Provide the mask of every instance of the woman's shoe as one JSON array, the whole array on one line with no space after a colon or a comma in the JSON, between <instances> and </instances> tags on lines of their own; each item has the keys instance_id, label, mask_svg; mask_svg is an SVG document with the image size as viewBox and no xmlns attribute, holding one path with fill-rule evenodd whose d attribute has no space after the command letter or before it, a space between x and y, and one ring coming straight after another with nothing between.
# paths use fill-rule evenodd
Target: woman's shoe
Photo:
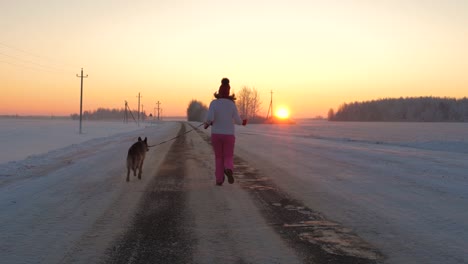
<instances>
[{"instance_id":1,"label":"woman's shoe","mask_svg":"<svg viewBox=\"0 0 468 264\"><path fill-rule=\"evenodd\" d=\"M224 172L228 179L228 183L231 184L235 183L234 182L234 179L232 170L230 169L225 169Z\"/></svg>"}]
</instances>

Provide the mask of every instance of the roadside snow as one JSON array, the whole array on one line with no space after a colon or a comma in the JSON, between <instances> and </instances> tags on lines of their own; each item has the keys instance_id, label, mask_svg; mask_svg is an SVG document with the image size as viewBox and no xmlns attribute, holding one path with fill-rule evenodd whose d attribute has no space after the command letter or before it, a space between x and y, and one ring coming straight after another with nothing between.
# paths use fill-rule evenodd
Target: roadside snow
<instances>
[{"instance_id":1,"label":"roadside snow","mask_svg":"<svg viewBox=\"0 0 468 264\"><path fill-rule=\"evenodd\" d=\"M306 203L310 207L354 230L361 236L382 250L388 258L388 263L468 263L468 150L468 123L367 123L345 122L309 122L293 126L252 125L238 128L236 153L249 161L290 194Z\"/></svg>"},{"instance_id":2,"label":"roadside snow","mask_svg":"<svg viewBox=\"0 0 468 264\"><path fill-rule=\"evenodd\" d=\"M83 134L79 134L79 121L64 119L22 119L0 118L0 144L4 151L0 152L0 164L11 161L23 160L31 155L36 155L45 153L52 150L74 144L78 144L95 138L106 137L120 133L138 130L145 126L139 127L134 123L130 123L124 124L123 122L85 121L82 124L82 130Z\"/></svg>"}]
</instances>

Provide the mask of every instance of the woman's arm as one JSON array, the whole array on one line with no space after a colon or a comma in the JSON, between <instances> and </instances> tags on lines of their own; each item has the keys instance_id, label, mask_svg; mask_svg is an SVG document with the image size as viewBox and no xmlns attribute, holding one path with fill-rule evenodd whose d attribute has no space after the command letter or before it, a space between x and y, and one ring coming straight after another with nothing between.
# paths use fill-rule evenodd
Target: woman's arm
<instances>
[{"instance_id":1,"label":"woman's arm","mask_svg":"<svg viewBox=\"0 0 468 264\"><path fill-rule=\"evenodd\" d=\"M243 124L243 120L241 119L239 115L238 110L234 102L233 103L234 107L233 116L234 123L238 125L242 125Z\"/></svg>"},{"instance_id":2,"label":"woman's arm","mask_svg":"<svg viewBox=\"0 0 468 264\"><path fill-rule=\"evenodd\" d=\"M214 120L214 111L213 107L214 108L212 103L211 102L205 119L205 130L208 126L212 125L212 124Z\"/></svg>"}]
</instances>

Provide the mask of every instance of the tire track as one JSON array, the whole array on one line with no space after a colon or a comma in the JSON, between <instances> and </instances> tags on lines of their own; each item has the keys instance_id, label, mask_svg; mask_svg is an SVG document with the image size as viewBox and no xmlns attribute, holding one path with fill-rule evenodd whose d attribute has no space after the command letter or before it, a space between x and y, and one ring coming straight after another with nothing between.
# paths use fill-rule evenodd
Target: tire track
<instances>
[{"instance_id":1,"label":"tire track","mask_svg":"<svg viewBox=\"0 0 468 264\"><path fill-rule=\"evenodd\" d=\"M179 137L174 142L159 170L146 189L130 229L125 234L122 238L118 240L112 248L108 250L108 256L104 263L183 263L192 263L192 247L195 243L191 230L191 216L186 204L186 192L184 188L185 166L185 158L187 146L185 138L185 125L182 125L178 133ZM144 162L152 162L148 160Z\"/></svg>"}]
</instances>

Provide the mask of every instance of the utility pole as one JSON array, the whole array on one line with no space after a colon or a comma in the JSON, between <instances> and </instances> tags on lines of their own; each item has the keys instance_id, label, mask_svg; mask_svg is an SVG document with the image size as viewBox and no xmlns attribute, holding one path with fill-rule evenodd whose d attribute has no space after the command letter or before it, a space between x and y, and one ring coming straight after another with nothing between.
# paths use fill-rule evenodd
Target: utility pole
<instances>
[{"instance_id":1,"label":"utility pole","mask_svg":"<svg viewBox=\"0 0 468 264\"><path fill-rule=\"evenodd\" d=\"M140 119L140 99L141 97L139 92L138 97L138 106L137 121L138 119L137 123L139 127L140 123L139 125Z\"/></svg>"},{"instance_id":2,"label":"utility pole","mask_svg":"<svg viewBox=\"0 0 468 264\"><path fill-rule=\"evenodd\" d=\"M161 104L158 100L156 104L157 104L158 115L157 119L159 122L160 118L160 109L161 111L160 104Z\"/></svg>"},{"instance_id":3,"label":"utility pole","mask_svg":"<svg viewBox=\"0 0 468 264\"><path fill-rule=\"evenodd\" d=\"M125 101L125 105L124 116L124 123L128 123L128 118L127 111L128 105L127 101Z\"/></svg>"},{"instance_id":4,"label":"utility pole","mask_svg":"<svg viewBox=\"0 0 468 264\"><path fill-rule=\"evenodd\" d=\"M272 103L273 91L269 92L271 93L271 98L269 108L268 110L266 119L268 119L270 115L270 111L271 113L271 117L273 117L273 107Z\"/></svg>"},{"instance_id":5,"label":"utility pole","mask_svg":"<svg viewBox=\"0 0 468 264\"><path fill-rule=\"evenodd\" d=\"M79 134L82 134L82 109L83 87L83 78L87 78L89 76L87 75L83 76L83 68L81 68L81 75L76 74L77 77L81 78L81 82L80 103L80 115L79 130Z\"/></svg>"}]
</instances>

